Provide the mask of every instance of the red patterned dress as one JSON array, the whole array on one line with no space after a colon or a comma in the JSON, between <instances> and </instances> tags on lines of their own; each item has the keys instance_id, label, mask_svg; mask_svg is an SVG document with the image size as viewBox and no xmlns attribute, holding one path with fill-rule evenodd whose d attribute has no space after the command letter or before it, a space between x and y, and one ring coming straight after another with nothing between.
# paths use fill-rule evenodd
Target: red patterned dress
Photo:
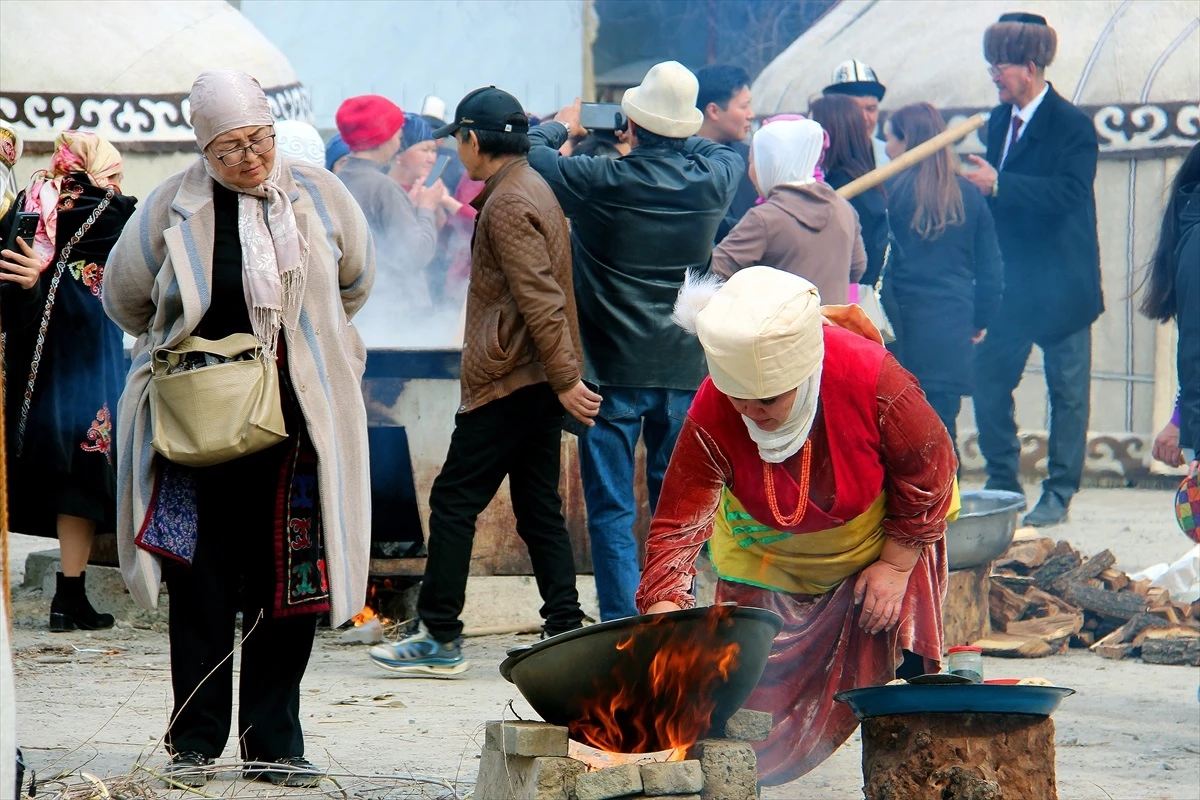
<instances>
[{"instance_id":1,"label":"red patterned dress","mask_svg":"<svg viewBox=\"0 0 1200 800\"><path fill-rule=\"evenodd\" d=\"M941 609L948 581L944 539L947 516L957 509L956 458L949 436L914 379L880 345L859 334L827 323L818 412L808 440L808 495L801 495L804 450L779 465L762 461L741 417L708 379L699 390L673 454L650 533L638 605L643 610L664 599L689 608L695 558L707 543L719 580L716 600L770 609L785 619L763 676L746 705L774 715L773 734L758 749L760 779L769 784L789 782L813 769L848 738L858 724L847 706L832 700L837 691L891 681L904 649L925 658L927 670L936 670L944 648ZM872 636L861 630L853 593L858 572L877 558L885 538L922 551L908 582L897 627Z\"/></svg>"}]
</instances>

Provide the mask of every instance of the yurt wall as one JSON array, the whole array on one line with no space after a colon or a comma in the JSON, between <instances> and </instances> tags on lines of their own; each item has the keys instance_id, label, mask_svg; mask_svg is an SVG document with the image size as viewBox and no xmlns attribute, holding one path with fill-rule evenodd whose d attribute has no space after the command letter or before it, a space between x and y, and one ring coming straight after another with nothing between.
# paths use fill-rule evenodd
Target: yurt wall
<instances>
[{"instance_id":1,"label":"yurt wall","mask_svg":"<svg viewBox=\"0 0 1200 800\"><path fill-rule=\"evenodd\" d=\"M24 154L15 172L23 182L36 170L47 166L54 137L67 127L92 131L110 140L124 155L123 191L144 198L161 180L185 167L196 155L186 98L197 75L207 69L241 69L257 77L267 94L277 119L310 119L309 98L287 59L255 26L225 0L167 0L163 2L64 0L48 3L35 0L0 1L0 119L12 124L24 138ZM86 31L91 46L74 46L68 31Z\"/></svg>"},{"instance_id":2,"label":"yurt wall","mask_svg":"<svg viewBox=\"0 0 1200 800\"><path fill-rule=\"evenodd\" d=\"M1046 75L1058 91L1093 117L1100 143L1100 161L1095 185L1106 311L1093 328L1092 404L1086 476L1101 483L1147 480L1150 470L1150 442L1172 411L1176 386L1173 361L1174 332L1137 314L1138 286L1156 241L1166 194L1184 153L1200 139L1200 6L1190 0L1027 0L1019 9L1043 15L1058 32L1058 54ZM758 114L806 111L810 99L818 95L839 62L855 57L871 65L887 88L881 115L911 102L928 101L939 107L950 122L993 108L997 102L982 53L982 32L1003 13L1015 9L1011 2L951 2L947 0L842 0L762 72L752 89ZM1039 351L1035 350L1015 398L1023 445L1022 469L1028 478L1044 471L1049 410ZM984 466L975 441L973 409L967 401L959 425L964 467L976 471ZM984 143L974 134L959 145L962 153L983 153Z\"/></svg>"}]
</instances>

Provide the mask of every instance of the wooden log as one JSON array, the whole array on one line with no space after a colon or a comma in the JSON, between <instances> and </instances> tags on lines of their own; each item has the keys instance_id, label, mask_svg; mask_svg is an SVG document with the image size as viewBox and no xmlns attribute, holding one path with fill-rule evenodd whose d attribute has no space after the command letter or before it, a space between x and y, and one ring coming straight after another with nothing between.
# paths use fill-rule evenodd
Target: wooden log
<instances>
[{"instance_id":1,"label":"wooden log","mask_svg":"<svg viewBox=\"0 0 1200 800\"><path fill-rule=\"evenodd\" d=\"M906 151L901 155L887 164L869 172L837 190L843 198L850 199L883 183L903 171L946 148L953 145L984 125L987 119L987 113L979 113L930 139Z\"/></svg>"},{"instance_id":2,"label":"wooden log","mask_svg":"<svg viewBox=\"0 0 1200 800\"><path fill-rule=\"evenodd\" d=\"M1065 599L1080 607L1117 619L1127 620L1143 611L1146 607L1146 599L1134 593L1126 592L1114 592L1089 586L1082 583L1073 581L1068 584L1065 594Z\"/></svg>"},{"instance_id":3,"label":"wooden log","mask_svg":"<svg viewBox=\"0 0 1200 800\"><path fill-rule=\"evenodd\" d=\"M1131 581L1127 588L1131 591L1140 595L1144 596L1149 592L1151 581L1149 578L1137 581Z\"/></svg>"},{"instance_id":4,"label":"wooden log","mask_svg":"<svg viewBox=\"0 0 1200 800\"><path fill-rule=\"evenodd\" d=\"M1003 798L1021 798L1025 800L1056 800L1054 725L1051 718L1010 714L947 714L925 713L868 718L862 722L862 763L865 800L890 800L898 797L907 800L999 800Z\"/></svg>"},{"instance_id":5,"label":"wooden log","mask_svg":"<svg viewBox=\"0 0 1200 800\"><path fill-rule=\"evenodd\" d=\"M1018 576L1014 574L1003 574L994 572L990 577L993 583L999 583L1016 592L1022 593L1028 588L1034 586L1034 579L1030 576Z\"/></svg>"},{"instance_id":6,"label":"wooden log","mask_svg":"<svg viewBox=\"0 0 1200 800\"><path fill-rule=\"evenodd\" d=\"M974 569L951 570L948 574L947 595L942 607L942 616L945 643L947 647L969 644L976 639L986 636L991 630L989 609L991 584L988 564Z\"/></svg>"},{"instance_id":7,"label":"wooden log","mask_svg":"<svg viewBox=\"0 0 1200 800\"><path fill-rule=\"evenodd\" d=\"M1008 549L995 563L996 570L1011 569L1022 575L1027 575L1043 565L1055 548L1055 543L1053 539L1046 537L1041 537L1036 539L1013 544Z\"/></svg>"},{"instance_id":8,"label":"wooden log","mask_svg":"<svg viewBox=\"0 0 1200 800\"><path fill-rule=\"evenodd\" d=\"M1025 594L1025 598L1029 601L1029 614L1033 616L1050 616L1056 614L1069 614L1080 613L1081 609L1061 598L1032 586Z\"/></svg>"},{"instance_id":9,"label":"wooden log","mask_svg":"<svg viewBox=\"0 0 1200 800\"><path fill-rule=\"evenodd\" d=\"M1061 614L1043 618L1032 619L1014 622L1008 625L1007 633L1015 636L1036 637L1045 642L1051 649L1056 651L1062 648L1073 635L1081 631L1083 623L1083 614L1077 612L1073 614Z\"/></svg>"},{"instance_id":10,"label":"wooden log","mask_svg":"<svg viewBox=\"0 0 1200 800\"><path fill-rule=\"evenodd\" d=\"M989 605L991 624L995 630L1005 631L1010 623L1023 619L1029 607L1029 601L1016 592L997 582L993 582L989 594Z\"/></svg>"},{"instance_id":11,"label":"wooden log","mask_svg":"<svg viewBox=\"0 0 1200 800\"><path fill-rule=\"evenodd\" d=\"M984 655L1009 658L1038 658L1048 656L1054 651L1047 643L1037 636L1020 636L999 632L993 632L987 636L972 643L982 649Z\"/></svg>"},{"instance_id":12,"label":"wooden log","mask_svg":"<svg viewBox=\"0 0 1200 800\"><path fill-rule=\"evenodd\" d=\"M1067 584L1071 581L1087 582L1088 580L1097 578L1106 570L1112 567L1116 560L1115 555L1107 549L1088 559L1078 566L1066 573L1054 579L1051 589L1060 594L1066 590Z\"/></svg>"},{"instance_id":13,"label":"wooden log","mask_svg":"<svg viewBox=\"0 0 1200 800\"><path fill-rule=\"evenodd\" d=\"M1073 551L1057 552L1048 558L1044 564L1033 575L1035 584L1039 589L1050 590L1058 578L1076 568L1081 564L1081 557Z\"/></svg>"},{"instance_id":14,"label":"wooden log","mask_svg":"<svg viewBox=\"0 0 1200 800\"><path fill-rule=\"evenodd\" d=\"M1092 649L1096 651L1097 647L1130 643L1145 629L1151 627L1166 628L1170 625L1159 617L1148 613L1141 613L1136 615L1127 622L1109 633L1098 640Z\"/></svg>"},{"instance_id":15,"label":"wooden log","mask_svg":"<svg viewBox=\"0 0 1200 800\"><path fill-rule=\"evenodd\" d=\"M1175 665L1200 666L1200 637L1194 636L1184 636L1165 638L1148 638L1143 641L1141 648L1141 658L1148 663Z\"/></svg>"},{"instance_id":16,"label":"wooden log","mask_svg":"<svg viewBox=\"0 0 1200 800\"><path fill-rule=\"evenodd\" d=\"M1189 607L1187 616L1190 618L1200 620L1200 600L1196 600L1191 603Z\"/></svg>"},{"instance_id":17,"label":"wooden log","mask_svg":"<svg viewBox=\"0 0 1200 800\"><path fill-rule=\"evenodd\" d=\"M1089 648L1102 658L1113 660L1122 660L1133 655L1134 647L1131 643L1105 644L1098 642Z\"/></svg>"},{"instance_id":18,"label":"wooden log","mask_svg":"<svg viewBox=\"0 0 1200 800\"><path fill-rule=\"evenodd\" d=\"M1146 599L1150 606L1155 607L1162 606L1170 603L1170 595L1169 590L1161 587L1150 587L1145 595Z\"/></svg>"},{"instance_id":19,"label":"wooden log","mask_svg":"<svg viewBox=\"0 0 1200 800\"><path fill-rule=\"evenodd\" d=\"M1097 641L1093 631L1083 630L1071 637L1068 647L1075 648L1089 648Z\"/></svg>"},{"instance_id":20,"label":"wooden log","mask_svg":"<svg viewBox=\"0 0 1200 800\"><path fill-rule=\"evenodd\" d=\"M1167 604L1161 606L1148 608L1147 612L1161 617L1171 624L1176 625L1181 623L1183 619L1173 604Z\"/></svg>"},{"instance_id":21,"label":"wooden log","mask_svg":"<svg viewBox=\"0 0 1200 800\"><path fill-rule=\"evenodd\" d=\"M1130 579L1126 573L1117 569L1109 568L1100 573L1099 577L1105 584L1107 588L1113 591L1119 591L1126 588L1130 583Z\"/></svg>"}]
</instances>

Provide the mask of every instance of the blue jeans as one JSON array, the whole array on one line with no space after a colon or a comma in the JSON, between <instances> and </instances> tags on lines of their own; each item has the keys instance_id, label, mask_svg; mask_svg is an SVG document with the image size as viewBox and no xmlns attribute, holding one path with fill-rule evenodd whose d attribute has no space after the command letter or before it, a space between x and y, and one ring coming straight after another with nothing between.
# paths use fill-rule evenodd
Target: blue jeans
<instances>
[{"instance_id":1,"label":"blue jeans","mask_svg":"<svg viewBox=\"0 0 1200 800\"><path fill-rule=\"evenodd\" d=\"M636 615L635 596L640 580L638 548L633 531L636 515L634 491L634 453L639 434L643 435L647 452L646 474L651 514L656 506L667 466L695 392L669 389L604 386L600 389L603 399L595 424L580 440L580 459L594 574L602 621Z\"/></svg>"}]
</instances>

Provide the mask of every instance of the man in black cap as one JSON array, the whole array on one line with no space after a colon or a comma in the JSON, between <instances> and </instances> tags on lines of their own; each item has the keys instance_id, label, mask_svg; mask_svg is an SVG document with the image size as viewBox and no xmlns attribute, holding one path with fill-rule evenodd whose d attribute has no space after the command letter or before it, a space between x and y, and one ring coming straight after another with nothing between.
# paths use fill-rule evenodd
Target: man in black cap
<instances>
[{"instance_id":1,"label":"man in black cap","mask_svg":"<svg viewBox=\"0 0 1200 800\"><path fill-rule=\"evenodd\" d=\"M434 132L438 138L453 135L468 176L487 183L472 204L477 210L461 367L461 400L446 461L431 490L427 565L417 605L419 620L400 641L375 647L369 655L383 669L409 675L451 676L467 670L461 647L463 606L477 516L488 506L507 476L518 532L528 548L543 606L547 636L581 628L583 615L578 602L572 546L565 527L558 490L564 409L581 423L590 426L602 400L582 383L583 367L572 280L570 234L566 219L549 185L528 165L528 119L515 97L491 86L470 93L459 103L454 121Z\"/></svg>"},{"instance_id":2,"label":"man in black cap","mask_svg":"<svg viewBox=\"0 0 1200 800\"><path fill-rule=\"evenodd\" d=\"M1051 408L1047 476L1040 501L1024 522L1041 528L1065 521L1072 496L1078 491L1084 462L1090 405L1091 326L1103 310L1094 186L1099 146L1092 120L1056 92L1045 79L1045 70L1055 57L1057 33L1038 14L1006 13L984 33L984 54L1001 103L992 111L988 125L986 159L969 157L978 168L965 176L989 199L1004 260L1005 288L998 319L976 352L974 401L980 448L987 462L988 488L1021 492L1018 443L1013 397L1034 344L1042 348Z\"/></svg>"},{"instance_id":3,"label":"man in black cap","mask_svg":"<svg viewBox=\"0 0 1200 800\"><path fill-rule=\"evenodd\" d=\"M879 108L887 89L879 80L874 70L868 65L856 59L852 59L841 64L834 70L831 84L823 90L823 95L840 94L848 96L855 100L863 111L868 136L871 140L877 168L891 161L886 152L886 142L878 136Z\"/></svg>"}]
</instances>

